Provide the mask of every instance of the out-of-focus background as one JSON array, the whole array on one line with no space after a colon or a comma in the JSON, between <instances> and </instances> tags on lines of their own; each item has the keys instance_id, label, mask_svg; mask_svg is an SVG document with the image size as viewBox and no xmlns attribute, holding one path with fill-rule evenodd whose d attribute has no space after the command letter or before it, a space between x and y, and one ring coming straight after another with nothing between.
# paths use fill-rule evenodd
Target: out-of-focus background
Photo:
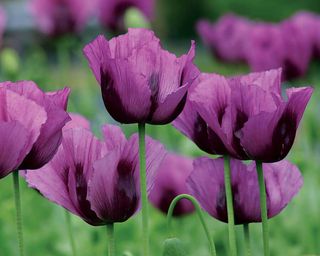
<instances>
[{"instance_id":1,"label":"out-of-focus background","mask_svg":"<svg viewBox=\"0 0 320 256\"><path fill-rule=\"evenodd\" d=\"M114 34L114 30L106 28L99 22L98 15L93 13L80 31L56 36L50 36L40 31L35 18L30 9L29 1L17 0L0 0L0 4L6 13L6 24L0 50L0 81L11 80L33 80L45 90L55 90L65 85L72 88L68 111L81 113L91 121L95 132L99 137L99 127L104 123L116 123L104 109L98 86L82 54L82 47L100 33L110 39ZM303 174L305 184L300 193L282 213L270 221L270 242L272 255L300 256L305 255L320 255L320 170L319 166L320 146L320 95L317 90L320 85L320 59L311 61L306 74L298 79L285 82L284 86L314 85L315 92L305 114L294 146L288 158L299 166ZM154 9L154 18L149 26L155 30L165 48L179 55L187 51L190 46L190 40L195 38L197 45L197 53L195 62L202 71L231 75L249 72L249 67L242 63L228 63L217 60L203 45L196 32L195 25L199 19L205 18L214 22L221 16L229 12L257 20L279 22L302 10L310 11L320 15L320 0L305 0L301 1L281 0L157 0ZM72 255L67 235L64 209L49 202L22 182L22 202L26 255L38 256L49 255L57 256ZM18 253L16 238L15 213L13 200L12 177L8 176L0 182L0 255L10 256ZM104 227L91 227L74 215L72 222L79 256L106 255L106 231ZM186 245L191 255L208 256L208 247L196 215L175 219L176 233ZM147 133L165 144L168 149L190 156L204 155L195 145L177 131L170 125L165 126L147 126ZM118 255L125 251L129 251L136 255L140 255L140 214L125 223L116 225L117 247ZM165 216L153 207L151 213L151 243L153 256L161 255L162 244L167 235ZM227 255L227 226L206 215L206 219L215 238L218 255ZM257 224L251 224L253 255L262 255L261 227ZM123 27L144 24L139 14L131 10L125 16L126 21ZM239 249L244 256L242 229L239 225L237 229ZM128 135L136 131L136 125L122 126Z\"/></svg>"}]
</instances>

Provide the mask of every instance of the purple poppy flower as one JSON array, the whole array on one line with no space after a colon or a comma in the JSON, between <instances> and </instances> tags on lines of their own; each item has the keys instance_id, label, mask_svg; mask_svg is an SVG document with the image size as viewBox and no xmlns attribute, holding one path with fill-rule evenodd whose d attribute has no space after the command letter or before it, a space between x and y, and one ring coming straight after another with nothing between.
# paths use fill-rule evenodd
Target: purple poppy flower
<instances>
[{"instance_id":1,"label":"purple poppy flower","mask_svg":"<svg viewBox=\"0 0 320 256\"><path fill-rule=\"evenodd\" d=\"M78 32L84 28L88 19L95 9L96 7L96 0L33 0L30 4L31 10L38 24L41 31L46 34L52 36L57 36L68 33Z\"/></svg>"},{"instance_id":2,"label":"purple poppy flower","mask_svg":"<svg viewBox=\"0 0 320 256\"><path fill-rule=\"evenodd\" d=\"M201 80L202 74L195 81L189 89L186 103L184 108L182 112L173 122L173 126L194 142L200 149L210 154L223 154L227 152L221 140L219 143L219 139L197 111L195 107L193 102L191 102L190 97L197 83Z\"/></svg>"},{"instance_id":3,"label":"purple poppy flower","mask_svg":"<svg viewBox=\"0 0 320 256\"><path fill-rule=\"evenodd\" d=\"M293 144L298 126L313 91L312 87L291 88L286 90L288 101L281 96L281 69L257 73L252 73L248 75L228 78L214 74L203 74L199 76L188 95L192 110L190 114L187 107L175 122L175 126L198 144L206 143L200 148L210 153L223 155L228 154L236 158L258 160L265 162L275 162L281 160L287 155Z\"/></svg>"},{"instance_id":4,"label":"purple poppy flower","mask_svg":"<svg viewBox=\"0 0 320 256\"><path fill-rule=\"evenodd\" d=\"M195 53L195 46L193 41L189 53L178 58L174 55L162 49L159 40L152 31L144 29L129 29L128 33L112 39L108 41L102 36L100 36L84 48L84 53L88 60L91 68L95 76L101 87L102 95L106 108L112 117L119 122L124 123L138 123L167 124L174 120L181 112L185 104L188 88L198 74L198 70L192 63Z\"/></svg>"},{"instance_id":5,"label":"purple poppy flower","mask_svg":"<svg viewBox=\"0 0 320 256\"><path fill-rule=\"evenodd\" d=\"M0 176L1 178L7 175L11 172L17 169L32 169L41 167L45 164L52 158L61 142L61 132L62 128L70 119L65 110L69 91L67 88L53 93L44 93L32 81L22 81L17 83L7 82L0 83L1 111L0 117L2 153L0 163Z\"/></svg>"},{"instance_id":6,"label":"purple poppy flower","mask_svg":"<svg viewBox=\"0 0 320 256\"><path fill-rule=\"evenodd\" d=\"M306 23L305 18L299 15L296 15L281 23L280 25L282 32L285 45L284 51L286 55L284 66L284 75L286 79L290 79L303 76L307 71L313 53L314 31L310 30L311 27Z\"/></svg>"},{"instance_id":7,"label":"purple poppy flower","mask_svg":"<svg viewBox=\"0 0 320 256\"><path fill-rule=\"evenodd\" d=\"M153 189L150 194L149 199L154 206L164 213L167 214L170 205L173 199L180 194L184 194L188 193L188 189L186 185L186 179L190 174L193 168L193 160L189 158L172 153L166 155L159 168L156 175L155 184ZM183 201L179 201L174 210L173 215L176 216L180 216L194 212L194 206L188 201L181 200Z\"/></svg>"},{"instance_id":8,"label":"purple poppy flower","mask_svg":"<svg viewBox=\"0 0 320 256\"><path fill-rule=\"evenodd\" d=\"M316 57L320 56L320 17L310 12L302 11L297 13L292 17L291 17L289 21L299 30L299 35L303 37L298 39L303 42L306 43L301 45L305 47L300 49L301 51L307 47L305 44L308 44L308 46L312 48L312 55ZM307 49L309 50L305 53L305 55L309 53L310 49Z\"/></svg>"},{"instance_id":9,"label":"purple poppy flower","mask_svg":"<svg viewBox=\"0 0 320 256\"><path fill-rule=\"evenodd\" d=\"M245 58L250 67L252 71L257 72L263 71L271 69L284 68L285 61L286 55L286 47L284 39L281 28L277 24L259 23L255 23L252 27L246 39L245 54Z\"/></svg>"},{"instance_id":10,"label":"purple poppy flower","mask_svg":"<svg viewBox=\"0 0 320 256\"><path fill-rule=\"evenodd\" d=\"M139 171L138 137L135 133L128 141L118 126L106 125L102 128L105 139L102 141L98 140L89 130L79 127L64 130L62 143L57 153L49 163L40 169L33 171L27 171L25 176L29 186L36 189L45 197L51 201L65 208L74 214L79 216L88 223L95 226L125 221L137 212L140 206ZM146 152L148 191L152 187L155 173L165 153L163 146L159 143L147 137Z\"/></svg>"},{"instance_id":11,"label":"purple poppy flower","mask_svg":"<svg viewBox=\"0 0 320 256\"><path fill-rule=\"evenodd\" d=\"M0 5L0 47L2 43L2 37L5 29L6 21L6 14L3 8Z\"/></svg>"},{"instance_id":12,"label":"purple poppy flower","mask_svg":"<svg viewBox=\"0 0 320 256\"><path fill-rule=\"evenodd\" d=\"M71 121L66 124L63 129L64 130L80 127L84 128L88 130L91 130L91 125L89 121L83 116L77 113L69 113L69 115L71 119Z\"/></svg>"},{"instance_id":13,"label":"purple poppy flower","mask_svg":"<svg viewBox=\"0 0 320 256\"><path fill-rule=\"evenodd\" d=\"M101 24L105 27L110 29L114 31L120 31L124 30L123 16L128 9L132 7L139 9L142 13L148 20L152 20L154 13L154 9L155 1L153 0L99 0L99 19Z\"/></svg>"},{"instance_id":14,"label":"purple poppy flower","mask_svg":"<svg viewBox=\"0 0 320 256\"><path fill-rule=\"evenodd\" d=\"M208 46L215 55L219 58L226 61L235 61L244 60L245 54L245 47L247 40L248 33L250 32L251 27L251 23L247 20L243 18L237 16L233 14L227 14L220 18L218 22L212 25L206 21L200 21L197 25L197 30L204 43Z\"/></svg>"},{"instance_id":15,"label":"purple poppy flower","mask_svg":"<svg viewBox=\"0 0 320 256\"><path fill-rule=\"evenodd\" d=\"M191 193L199 202L205 211L206 211L213 217L224 222L228 222L224 181L224 162L222 158L215 159L203 158L195 159L193 171L187 180L187 183ZM235 224L242 224L256 222L261 222L261 216L258 179L254 161L247 165L238 160L231 159L231 183L233 194L233 199L235 219ZM267 210L268 218L271 218L279 214L299 191L303 184L303 180L299 169L294 165L289 162L284 160L276 163L268 164L263 164L264 176L266 185L267 203Z\"/></svg>"}]
</instances>

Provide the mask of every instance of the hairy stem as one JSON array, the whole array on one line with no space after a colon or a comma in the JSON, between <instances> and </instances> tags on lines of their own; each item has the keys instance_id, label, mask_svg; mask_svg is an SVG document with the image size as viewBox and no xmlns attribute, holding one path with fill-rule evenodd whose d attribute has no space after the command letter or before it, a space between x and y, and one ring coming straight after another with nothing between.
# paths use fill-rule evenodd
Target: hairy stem
<instances>
[{"instance_id":1,"label":"hairy stem","mask_svg":"<svg viewBox=\"0 0 320 256\"><path fill-rule=\"evenodd\" d=\"M67 228L69 237L69 239L72 252L72 255L75 256L77 255L76 250L75 242L72 229L71 219L71 215L66 209L65 212Z\"/></svg>"},{"instance_id":2,"label":"hairy stem","mask_svg":"<svg viewBox=\"0 0 320 256\"><path fill-rule=\"evenodd\" d=\"M174 209L177 203L182 199L186 199L190 201L194 206L198 215L200 221L202 225L208 240L209 244L210 252L211 256L216 256L216 251L214 241L215 240L211 238L209 230L205 222L200 205L199 204L195 198L190 195L186 194L182 194L174 198L170 205L167 216L167 221L168 229L169 231L171 236L173 236L173 234L171 226L171 222L173 214Z\"/></svg>"},{"instance_id":3,"label":"hairy stem","mask_svg":"<svg viewBox=\"0 0 320 256\"><path fill-rule=\"evenodd\" d=\"M228 223L229 243L230 255L232 256L236 256L237 254L236 238L235 233L234 209L233 206L233 197L231 183L231 176L230 157L226 155L224 157L224 174L225 190L227 207Z\"/></svg>"},{"instance_id":4,"label":"hairy stem","mask_svg":"<svg viewBox=\"0 0 320 256\"><path fill-rule=\"evenodd\" d=\"M142 213L142 222L143 242L142 240L143 248L143 255L145 256L149 256L149 239L148 218L148 201L147 194L146 173L146 160L145 139L145 124L143 123L139 123L138 127L139 133L139 148L140 170L140 187L141 191Z\"/></svg>"},{"instance_id":5,"label":"hairy stem","mask_svg":"<svg viewBox=\"0 0 320 256\"><path fill-rule=\"evenodd\" d=\"M258 175L259 186L260 194L260 202L261 212L262 226L263 238L264 252L264 256L268 256L270 255L269 244L269 237L268 222L267 209L267 205L266 190L264 177L262 163L261 161L256 161L256 167Z\"/></svg>"},{"instance_id":6,"label":"hairy stem","mask_svg":"<svg viewBox=\"0 0 320 256\"><path fill-rule=\"evenodd\" d=\"M24 249L23 232L22 223L21 204L20 194L19 179L19 174L18 170L17 170L13 172L13 179L14 195L15 199L16 217L17 233L18 237L19 249L19 255L22 256L24 255Z\"/></svg>"},{"instance_id":7,"label":"hairy stem","mask_svg":"<svg viewBox=\"0 0 320 256\"><path fill-rule=\"evenodd\" d=\"M247 256L251 256L251 252L250 239L250 234L249 225L250 224L247 223L243 224L243 228L244 234L245 245Z\"/></svg>"},{"instance_id":8,"label":"hairy stem","mask_svg":"<svg viewBox=\"0 0 320 256\"><path fill-rule=\"evenodd\" d=\"M115 256L115 246L114 229L114 225L113 223L111 224L107 224L107 228L108 242L108 256Z\"/></svg>"}]
</instances>

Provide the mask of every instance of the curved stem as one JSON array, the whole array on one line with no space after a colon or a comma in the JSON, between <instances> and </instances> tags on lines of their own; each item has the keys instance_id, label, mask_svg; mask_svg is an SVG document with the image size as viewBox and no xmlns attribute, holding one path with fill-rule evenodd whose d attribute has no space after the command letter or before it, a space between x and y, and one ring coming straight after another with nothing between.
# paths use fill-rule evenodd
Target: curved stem
<instances>
[{"instance_id":1,"label":"curved stem","mask_svg":"<svg viewBox=\"0 0 320 256\"><path fill-rule=\"evenodd\" d=\"M256 161L256 167L258 175L259 186L260 194L260 200L261 214L262 224L263 238L264 252L264 256L268 256L270 255L269 244L269 239L268 222L267 209L266 190L264 178L262 163L261 161Z\"/></svg>"},{"instance_id":2,"label":"curved stem","mask_svg":"<svg viewBox=\"0 0 320 256\"><path fill-rule=\"evenodd\" d=\"M148 219L148 201L147 194L146 173L146 161L145 157L146 153L145 148L145 125L144 123L140 123L138 124L139 136L139 150L140 172L140 188L141 192L142 212L142 218L143 246L143 255L145 256L149 256L149 240Z\"/></svg>"},{"instance_id":3,"label":"curved stem","mask_svg":"<svg viewBox=\"0 0 320 256\"><path fill-rule=\"evenodd\" d=\"M76 256L77 255L76 250L75 242L72 230L71 219L71 217L70 213L66 210L65 209L65 214L66 218L67 228L70 242L72 253L73 256Z\"/></svg>"},{"instance_id":4,"label":"curved stem","mask_svg":"<svg viewBox=\"0 0 320 256\"><path fill-rule=\"evenodd\" d=\"M112 223L106 225L107 229L108 241L108 256L115 256L115 246L114 229L114 224Z\"/></svg>"},{"instance_id":5,"label":"curved stem","mask_svg":"<svg viewBox=\"0 0 320 256\"><path fill-rule=\"evenodd\" d=\"M249 225L250 224L247 223L243 224L244 235L245 245L245 246L247 254L247 256L251 256L251 252L250 239L250 234Z\"/></svg>"},{"instance_id":6,"label":"curved stem","mask_svg":"<svg viewBox=\"0 0 320 256\"><path fill-rule=\"evenodd\" d=\"M179 200L184 199L186 199L190 201L194 206L204 230L206 235L209 242L210 252L212 256L216 256L216 251L214 241L215 240L211 239L210 233L208 228L205 222L200 205L199 204L195 198L190 195L186 194L182 194L178 196L174 198L174 199L171 203L168 211L167 220L168 229L170 233L170 234L173 238L173 234L171 226L171 221L173 214L174 209Z\"/></svg>"},{"instance_id":7,"label":"curved stem","mask_svg":"<svg viewBox=\"0 0 320 256\"><path fill-rule=\"evenodd\" d=\"M17 170L13 172L13 179L14 195L15 199L16 217L16 221L18 238L19 248L19 255L22 256L24 255L24 249L23 236L21 208L20 192L19 183L19 174L18 170Z\"/></svg>"},{"instance_id":8,"label":"curved stem","mask_svg":"<svg viewBox=\"0 0 320 256\"><path fill-rule=\"evenodd\" d=\"M231 183L231 173L230 162L230 158L227 154L224 157L224 174L225 190L227 207L228 223L229 243L230 251L230 255L232 256L236 256L237 254L236 238L235 233L234 215L233 202L233 197Z\"/></svg>"}]
</instances>

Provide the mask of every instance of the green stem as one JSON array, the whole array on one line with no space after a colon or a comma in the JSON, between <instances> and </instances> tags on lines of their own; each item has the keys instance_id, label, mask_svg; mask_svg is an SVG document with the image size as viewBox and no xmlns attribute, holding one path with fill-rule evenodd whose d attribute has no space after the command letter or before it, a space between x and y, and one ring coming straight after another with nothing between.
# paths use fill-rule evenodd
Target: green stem
<instances>
[{"instance_id":1,"label":"green stem","mask_svg":"<svg viewBox=\"0 0 320 256\"><path fill-rule=\"evenodd\" d=\"M232 256L236 256L237 254L236 238L235 233L234 213L233 204L233 197L231 183L231 173L230 162L230 158L227 154L224 157L224 174L225 190L227 207L228 223L229 243L230 251L230 255Z\"/></svg>"},{"instance_id":2,"label":"green stem","mask_svg":"<svg viewBox=\"0 0 320 256\"><path fill-rule=\"evenodd\" d=\"M66 219L67 227L70 243L72 251L72 255L75 256L77 255L76 250L75 242L72 230L71 218L71 214L66 210L65 209Z\"/></svg>"},{"instance_id":3,"label":"green stem","mask_svg":"<svg viewBox=\"0 0 320 256\"><path fill-rule=\"evenodd\" d=\"M243 224L244 236L246 251L247 252L247 256L251 256L251 252L250 239L250 234L249 225L250 224L247 223Z\"/></svg>"},{"instance_id":4,"label":"green stem","mask_svg":"<svg viewBox=\"0 0 320 256\"><path fill-rule=\"evenodd\" d=\"M115 246L114 229L114 224L112 223L113 224L108 224L106 225L107 229L108 241L108 256L113 256L117 255L115 253Z\"/></svg>"},{"instance_id":5,"label":"green stem","mask_svg":"<svg viewBox=\"0 0 320 256\"><path fill-rule=\"evenodd\" d=\"M261 214L262 224L263 238L264 252L264 256L268 256L270 255L269 244L269 239L268 222L267 209L266 190L264 178L262 163L261 161L256 161L256 167L258 175L259 186L260 192L260 200Z\"/></svg>"},{"instance_id":6,"label":"green stem","mask_svg":"<svg viewBox=\"0 0 320 256\"><path fill-rule=\"evenodd\" d=\"M142 221L143 243L143 255L145 256L149 256L149 240L148 219L148 201L147 194L146 173L146 164L145 153L146 155L145 148L145 124L143 123L139 123L138 127L139 133L139 148L140 170L140 188L141 192L142 212Z\"/></svg>"},{"instance_id":7,"label":"green stem","mask_svg":"<svg viewBox=\"0 0 320 256\"><path fill-rule=\"evenodd\" d=\"M210 233L208 228L205 222L200 205L199 204L195 198L190 195L186 194L182 194L174 198L170 205L167 216L167 223L170 234L173 238L173 234L171 226L171 221L173 214L174 209L179 200L184 199L186 199L190 201L194 206L198 215L200 221L202 225L206 235L209 243L210 253L212 256L216 256L216 251L214 241L214 239L211 239Z\"/></svg>"},{"instance_id":8,"label":"green stem","mask_svg":"<svg viewBox=\"0 0 320 256\"><path fill-rule=\"evenodd\" d=\"M21 203L20 197L19 178L19 171L17 170L13 172L13 179L14 195L15 199L16 215L16 221L18 238L19 248L19 255L22 256L24 255L24 251L23 234L22 224Z\"/></svg>"}]
</instances>

